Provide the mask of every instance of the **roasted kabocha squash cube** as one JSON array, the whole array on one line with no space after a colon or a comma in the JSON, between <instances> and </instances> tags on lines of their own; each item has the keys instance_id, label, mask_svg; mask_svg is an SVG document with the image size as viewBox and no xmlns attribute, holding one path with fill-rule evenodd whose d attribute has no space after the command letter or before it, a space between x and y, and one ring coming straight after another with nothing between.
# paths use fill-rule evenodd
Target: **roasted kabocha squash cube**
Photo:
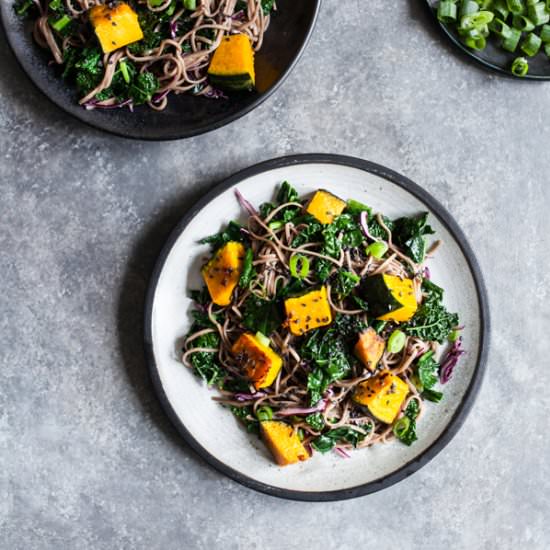
<instances>
[{"instance_id":1,"label":"roasted kabocha squash cube","mask_svg":"<svg viewBox=\"0 0 550 550\"><path fill-rule=\"evenodd\" d=\"M289 424L281 421L269 420L260 423L262 436L267 446L271 452L277 464L282 466L308 460L309 454L300 440L297 434Z\"/></svg>"},{"instance_id":2,"label":"roasted kabocha squash cube","mask_svg":"<svg viewBox=\"0 0 550 550\"><path fill-rule=\"evenodd\" d=\"M326 286L319 289L308 292L299 296L286 299L284 303L285 307L287 322L291 333L298 336L321 326L329 325L332 321L332 315L327 295Z\"/></svg>"},{"instance_id":3,"label":"roasted kabocha squash cube","mask_svg":"<svg viewBox=\"0 0 550 550\"><path fill-rule=\"evenodd\" d=\"M412 280L408 278L401 279L400 277L386 274L380 274L364 279L361 287L364 297L367 301L369 306L369 312L378 319L384 321L405 322L412 318L418 307L416 299Z\"/></svg>"},{"instance_id":4,"label":"roasted kabocha squash cube","mask_svg":"<svg viewBox=\"0 0 550 550\"><path fill-rule=\"evenodd\" d=\"M383 338L377 334L373 328L370 327L359 334L358 340L354 347L355 354L360 360L370 371L374 371L383 354L385 347L385 343Z\"/></svg>"},{"instance_id":5,"label":"roasted kabocha squash cube","mask_svg":"<svg viewBox=\"0 0 550 550\"><path fill-rule=\"evenodd\" d=\"M232 241L227 243L217 250L214 255L206 265L202 268L201 272L213 302L218 305L223 306L231 304L232 294L239 281L242 272L245 253L245 249L242 243Z\"/></svg>"},{"instance_id":6,"label":"roasted kabocha squash cube","mask_svg":"<svg viewBox=\"0 0 550 550\"><path fill-rule=\"evenodd\" d=\"M208 69L208 74L210 82L213 86L228 90L251 90L255 85L254 52L249 37L243 34L226 35L218 47L215 51Z\"/></svg>"},{"instance_id":7,"label":"roasted kabocha squash cube","mask_svg":"<svg viewBox=\"0 0 550 550\"><path fill-rule=\"evenodd\" d=\"M331 224L337 216L338 216L342 213L346 206L346 202L327 191L323 190L318 190L313 196L306 208L306 212L310 214L323 224Z\"/></svg>"},{"instance_id":8,"label":"roasted kabocha squash cube","mask_svg":"<svg viewBox=\"0 0 550 550\"><path fill-rule=\"evenodd\" d=\"M372 415L386 424L391 424L400 412L403 403L409 391L407 383L397 376L392 374L388 371L384 371L379 374L359 384L353 396L353 400L360 405L366 406Z\"/></svg>"},{"instance_id":9,"label":"roasted kabocha squash cube","mask_svg":"<svg viewBox=\"0 0 550 550\"><path fill-rule=\"evenodd\" d=\"M108 53L142 39L143 33L138 21L138 16L128 4L122 2L113 4L113 8L105 4L96 5L91 8L89 12L90 21L104 53Z\"/></svg>"},{"instance_id":10,"label":"roasted kabocha squash cube","mask_svg":"<svg viewBox=\"0 0 550 550\"><path fill-rule=\"evenodd\" d=\"M250 333L243 333L232 346L232 352L247 376L257 389L268 387L272 384L282 367L282 359L267 345L260 341L257 337Z\"/></svg>"}]
</instances>

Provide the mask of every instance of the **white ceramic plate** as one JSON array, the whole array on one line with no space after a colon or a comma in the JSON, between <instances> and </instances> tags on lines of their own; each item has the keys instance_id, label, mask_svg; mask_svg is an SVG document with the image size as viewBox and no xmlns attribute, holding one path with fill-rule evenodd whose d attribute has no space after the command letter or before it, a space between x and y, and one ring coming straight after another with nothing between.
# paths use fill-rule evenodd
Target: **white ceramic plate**
<instances>
[{"instance_id":1,"label":"white ceramic plate","mask_svg":"<svg viewBox=\"0 0 550 550\"><path fill-rule=\"evenodd\" d=\"M223 182L196 204L175 229L162 252L151 280L146 307L145 341L153 381L164 408L183 437L206 461L225 474L250 487L276 496L304 500L331 500L348 498L373 492L401 480L425 464L447 444L461 425L471 406L481 382L488 342L488 313L485 290L476 260L461 231L445 209L421 188L402 176L385 168L363 160L332 155L303 155L272 160L247 169ZM272 199L276 186L286 179L303 195L322 187L345 199L354 198L391 217L396 217L426 211L430 212L430 223L444 244L429 265L433 281L445 288L445 303L451 311L459 311L467 353L461 360L452 379L444 388L445 399L437 405L429 403L418 429L419 440L409 447L397 441L353 452L350 459L343 459L334 453L323 455L316 453L311 460L287 467L276 467L261 441L255 436L247 433L229 411L212 401L212 392L179 361L179 347L190 326L191 301L187 296L187 289L201 287L199 268L202 261L209 253L209 246L198 244L199 239L216 232L232 219L245 219L233 194L236 187L254 206Z\"/></svg>"}]
</instances>

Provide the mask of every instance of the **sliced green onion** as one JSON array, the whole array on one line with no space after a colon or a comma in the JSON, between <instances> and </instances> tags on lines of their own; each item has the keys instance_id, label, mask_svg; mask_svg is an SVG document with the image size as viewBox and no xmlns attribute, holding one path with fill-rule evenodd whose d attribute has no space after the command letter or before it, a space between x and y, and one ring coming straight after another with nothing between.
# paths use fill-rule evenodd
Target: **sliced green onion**
<instances>
[{"instance_id":1,"label":"sliced green onion","mask_svg":"<svg viewBox=\"0 0 550 550\"><path fill-rule=\"evenodd\" d=\"M485 11L479 11L479 12L463 16L461 19L460 28L467 30L475 28L480 28L489 23L493 20L494 16L493 12Z\"/></svg>"},{"instance_id":2,"label":"sliced green onion","mask_svg":"<svg viewBox=\"0 0 550 550\"><path fill-rule=\"evenodd\" d=\"M512 14L520 14L524 12L525 11L525 7L522 0L507 0L507 6L509 10Z\"/></svg>"},{"instance_id":3,"label":"sliced green onion","mask_svg":"<svg viewBox=\"0 0 550 550\"><path fill-rule=\"evenodd\" d=\"M547 56L550 57L550 43L548 43L544 45L544 50Z\"/></svg>"},{"instance_id":4,"label":"sliced green onion","mask_svg":"<svg viewBox=\"0 0 550 550\"><path fill-rule=\"evenodd\" d=\"M417 374L413 373L411 377L410 376L411 381L418 391L418 392L422 393L424 391L424 387Z\"/></svg>"},{"instance_id":5,"label":"sliced green onion","mask_svg":"<svg viewBox=\"0 0 550 550\"><path fill-rule=\"evenodd\" d=\"M261 344L267 347L269 347L271 342L269 338L261 332L259 330L255 335L256 340Z\"/></svg>"},{"instance_id":6,"label":"sliced green onion","mask_svg":"<svg viewBox=\"0 0 550 550\"><path fill-rule=\"evenodd\" d=\"M197 6L196 1L197 0L183 0L183 2L185 9L190 10L195 10Z\"/></svg>"},{"instance_id":7,"label":"sliced green onion","mask_svg":"<svg viewBox=\"0 0 550 550\"><path fill-rule=\"evenodd\" d=\"M273 221L268 224L269 229L274 230L280 229L280 228L284 227L285 223L286 222L280 221Z\"/></svg>"},{"instance_id":8,"label":"sliced green onion","mask_svg":"<svg viewBox=\"0 0 550 550\"><path fill-rule=\"evenodd\" d=\"M476 0L481 10L485 10L493 7L494 0Z\"/></svg>"},{"instance_id":9,"label":"sliced green onion","mask_svg":"<svg viewBox=\"0 0 550 550\"><path fill-rule=\"evenodd\" d=\"M300 441L303 441L305 437L305 433L303 429L302 428L298 428L297 433L298 437Z\"/></svg>"},{"instance_id":10,"label":"sliced green onion","mask_svg":"<svg viewBox=\"0 0 550 550\"><path fill-rule=\"evenodd\" d=\"M437 14L438 20L444 23L451 23L457 20L457 7L455 3L451 0L442 0L438 6Z\"/></svg>"},{"instance_id":11,"label":"sliced green onion","mask_svg":"<svg viewBox=\"0 0 550 550\"><path fill-rule=\"evenodd\" d=\"M460 335L460 330L456 329L449 334L448 339L451 342L456 342Z\"/></svg>"},{"instance_id":12,"label":"sliced green onion","mask_svg":"<svg viewBox=\"0 0 550 550\"><path fill-rule=\"evenodd\" d=\"M149 0L150 5L154 7L160 6L165 0Z\"/></svg>"},{"instance_id":13,"label":"sliced green onion","mask_svg":"<svg viewBox=\"0 0 550 550\"><path fill-rule=\"evenodd\" d=\"M502 38L507 38L510 34L510 27L501 19L496 18L489 24L489 28L493 33Z\"/></svg>"},{"instance_id":14,"label":"sliced green onion","mask_svg":"<svg viewBox=\"0 0 550 550\"><path fill-rule=\"evenodd\" d=\"M273 417L273 411L270 406L265 405L267 406L262 406L257 409L256 414L257 419L261 422L271 420Z\"/></svg>"},{"instance_id":15,"label":"sliced green onion","mask_svg":"<svg viewBox=\"0 0 550 550\"><path fill-rule=\"evenodd\" d=\"M129 84L131 79L130 80L130 75L128 70L128 66L125 60L120 60L119 63L120 70L124 80L127 84Z\"/></svg>"},{"instance_id":16,"label":"sliced green onion","mask_svg":"<svg viewBox=\"0 0 550 550\"><path fill-rule=\"evenodd\" d=\"M411 421L407 416L403 416L403 417L397 420L394 425L392 429L393 432L396 437L401 438L406 434L409 429Z\"/></svg>"},{"instance_id":17,"label":"sliced green onion","mask_svg":"<svg viewBox=\"0 0 550 550\"><path fill-rule=\"evenodd\" d=\"M403 348L405 344L406 340L406 334L400 330L394 330L390 336L387 342L387 351L390 353L399 353Z\"/></svg>"},{"instance_id":18,"label":"sliced green onion","mask_svg":"<svg viewBox=\"0 0 550 550\"><path fill-rule=\"evenodd\" d=\"M48 5L50 10L55 12L56 11L60 11L64 10L64 6L62 0L51 0Z\"/></svg>"},{"instance_id":19,"label":"sliced green onion","mask_svg":"<svg viewBox=\"0 0 550 550\"><path fill-rule=\"evenodd\" d=\"M359 214L363 211L370 213L372 212L372 209L368 206L356 200L352 199L348 199L346 205L346 207L349 212L353 214Z\"/></svg>"},{"instance_id":20,"label":"sliced green onion","mask_svg":"<svg viewBox=\"0 0 550 550\"><path fill-rule=\"evenodd\" d=\"M527 7L532 6L538 3L540 1L538 0L525 0ZM542 2L543 4L545 3L543 2Z\"/></svg>"},{"instance_id":21,"label":"sliced green onion","mask_svg":"<svg viewBox=\"0 0 550 550\"><path fill-rule=\"evenodd\" d=\"M515 52L516 49L521 38L521 31L511 27L509 35L502 40L501 47L506 50L510 52Z\"/></svg>"},{"instance_id":22,"label":"sliced green onion","mask_svg":"<svg viewBox=\"0 0 550 550\"><path fill-rule=\"evenodd\" d=\"M531 57L535 56L539 52L542 42L539 36L532 32L526 36L521 45L520 48L525 54Z\"/></svg>"},{"instance_id":23,"label":"sliced green onion","mask_svg":"<svg viewBox=\"0 0 550 550\"><path fill-rule=\"evenodd\" d=\"M542 27L539 35L543 43L547 43L550 42L550 25L545 24Z\"/></svg>"},{"instance_id":24,"label":"sliced green onion","mask_svg":"<svg viewBox=\"0 0 550 550\"><path fill-rule=\"evenodd\" d=\"M306 257L300 254L295 254L297 255L292 256L289 262L290 273L294 277L298 279L304 279L308 275L310 266L309 261Z\"/></svg>"},{"instance_id":25,"label":"sliced green onion","mask_svg":"<svg viewBox=\"0 0 550 550\"><path fill-rule=\"evenodd\" d=\"M486 46L486 39L480 31L480 30L474 28L460 33L463 38L464 43L471 49L479 50L483 50Z\"/></svg>"},{"instance_id":26,"label":"sliced green onion","mask_svg":"<svg viewBox=\"0 0 550 550\"><path fill-rule=\"evenodd\" d=\"M425 389L422 393L422 397L427 400L437 403L440 402L443 397L443 393L436 390L430 389Z\"/></svg>"},{"instance_id":27,"label":"sliced green onion","mask_svg":"<svg viewBox=\"0 0 550 550\"><path fill-rule=\"evenodd\" d=\"M462 19L465 15L469 15L475 13L479 11L479 6L476 1L470 0L461 0L459 7L459 17Z\"/></svg>"},{"instance_id":28,"label":"sliced green onion","mask_svg":"<svg viewBox=\"0 0 550 550\"><path fill-rule=\"evenodd\" d=\"M381 241L376 242L372 243L366 247L366 251L367 255L373 256L374 258L381 259L388 250L388 246L385 242Z\"/></svg>"},{"instance_id":29,"label":"sliced green onion","mask_svg":"<svg viewBox=\"0 0 550 550\"><path fill-rule=\"evenodd\" d=\"M512 23L513 27L523 32L530 32L535 28L535 24L528 18L522 15L514 15L512 19Z\"/></svg>"},{"instance_id":30,"label":"sliced green onion","mask_svg":"<svg viewBox=\"0 0 550 550\"><path fill-rule=\"evenodd\" d=\"M506 20L509 14L510 13L505 0L495 0L495 2L493 6L493 11L496 15L497 16L504 21Z\"/></svg>"},{"instance_id":31,"label":"sliced green onion","mask_svg":"<svg viewBox=\"0 0 550 550\"><path fill-rule=\"evenodd\" d=\"M544 2L538 2L533 5L529 6L527 12L529 17L537 27L538 26L548 23L550 20L550 14L547 10L546 6Z\"/></svg>"},{"instance_id":32,"label":"sliced green onion","mask_svg":"<svg viewBox=\"0 0 550 550\"><path fill-rule=\"evenodd\" d=\"M517 57L513 62L511 68L512 73L517 76L521 77L526 75L528 71L528 61L523 57Z\"/></svg>"},{"instance_id":33,"label":"sliced green onion","mask_svg":"<svg viewBox=\"0 0 550 550\"><path fill-rule=\"evenodd\" d=\"M63 29L71 22L71 18L67 15L64 15L52 23L51 24L52 28L57 31L59 32Z\"/></svg>"}]
</instances>

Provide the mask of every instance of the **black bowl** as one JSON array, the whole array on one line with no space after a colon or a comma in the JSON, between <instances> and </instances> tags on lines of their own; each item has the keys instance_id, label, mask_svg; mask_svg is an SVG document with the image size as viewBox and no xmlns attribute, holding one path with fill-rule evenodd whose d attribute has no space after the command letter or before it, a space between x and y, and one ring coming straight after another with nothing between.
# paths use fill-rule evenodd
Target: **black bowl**
<instances>
[{"instance_id":1,"label":"black bowl","mask_svg":"<svg viewBox=\"0 0 550 550\"><path fill-rule=\"evenodd\" d=\"M89 111L78 105L76 93L72 87L66 85L48 64L49 55L33 42L30 23L21 20L14 12L12 0L7 0L0 5L1 18L8 43L21 66L35 84L48 98L65 111L91 126L124 137L152 140L164 140L190 137L216 129L246 114L267 99L281 84L297 62L306 45L314 26L321 0L277 0L278 11L274 13L261 50L256 56L257 91L233 95L228 100L216 100L188 95L170 96L165 110L157 112L144 106L136 108L133 114L126 109L106 111L93 110Z\"/></svg>"},{"instance_id":2,"label":"black bowl","mask_svg":"<svg viewBox=\"0 0 550 550\"><path fill-rule=\"evenodd\" d=\"M469 48L463 43L455 29L449 26L442 24L437 18L436 7L439 0L425 0L426 5L436 24L444 35L450 40L453 45L470 59L486 69L520 80L550 80L550 63L547 56L542 53L528 59L529 65L529 73L521 78L513 74L510 69L512 63L515 58L524 54L518 51L514 53L508 52L500 48L492 38L487 41L487 47L481 51L476 51Z\"/></svg>"}]
</instances>

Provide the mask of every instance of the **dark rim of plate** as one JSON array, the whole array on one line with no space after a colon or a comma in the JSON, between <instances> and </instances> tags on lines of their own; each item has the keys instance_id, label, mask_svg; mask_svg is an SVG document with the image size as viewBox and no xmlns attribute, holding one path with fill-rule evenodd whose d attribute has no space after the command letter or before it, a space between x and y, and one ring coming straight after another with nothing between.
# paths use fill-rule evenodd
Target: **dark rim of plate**
<instances>
[{"instance_id":1,"label":"dark rim of plate","mask_svg":"<svg viewBox=\"0 0 550 550\"><path fill-rule=\"evenodd\" d=\"M78 111L71 110L65 101L61 101L52 93L42 88L32 72L28 72L17 54L18 49L13 42L12 31L8 32L9 25L4 21L3 10L0 8L0 23L10 49L20 68L42 94L66 113L93 128L121 137L145 141L169 141L193 137L213 131L239 119L259 106L273 94L283 84L302 56L307 46L315 27L321 4L321 0L315 0L315 9L311 20L298 51L292 61L281 75L278 81L266 91L258 94L255 100L245 107L221 120L207 125L197 130L179 132L165 137L151 136L135 136L116 131L101 123L83 119L78 115Z\"/></svg>"},{"instance_id":2,"label":"dark rim of plate","mask_svg":"<svg viewBox=\"0 0 550 550\"><path fill-rule=\"evenodd\" d=\"M215 469L245 486L276 497L304 501L331 501L349 499L372 493L390 486L409 476L429 462L447 445L459 430L471 409L482 383L488 353L490 328L489 309L486 289L477 260L463 233L453 218L440 203L421 187L402 175L380 165L359 158L330 154L303 154L283 157L262 162L237 173L216 186L193 206L173 230L163 248L151 276L146 298L144 328L145 352L152 381L162 406L179 433L194 451ZM418 456L395 471L379 479L353 487L334 491L298 491L279 488L260 482L229 467L202 447L175 413L165 393L158 371L153 351L152 334L152 312L157 285L166 260L174 244L194 217L218 195L242 181L255 175L288 166L319 163L341 165L365 171L383 178L401 187L426 204L433 213L454 237L466 259L475 283L481 318L480 322L479 349L474 373L462 400L450 421L438 438Z\"/></svg>"},{"instance_id":3,"label":"dark rim of plate","mask_svg":"<svg viewBox=\"0 0 550 550\"><path fill-rule=\"evenodd\" d=\"M490 62L478 56L475 51L470 49L463 44L458 37L453 34L447 27L437 19L437 14L432 5L433 0L425 0L425 3L435 23L440 30L451 42L455 47L471 60L489 70L510 78L521 81L545 81L550 80L550 74L546 75L534 74L528 74L522 77L516 76L508 69Z\"/></svg>"}]
</instances>

